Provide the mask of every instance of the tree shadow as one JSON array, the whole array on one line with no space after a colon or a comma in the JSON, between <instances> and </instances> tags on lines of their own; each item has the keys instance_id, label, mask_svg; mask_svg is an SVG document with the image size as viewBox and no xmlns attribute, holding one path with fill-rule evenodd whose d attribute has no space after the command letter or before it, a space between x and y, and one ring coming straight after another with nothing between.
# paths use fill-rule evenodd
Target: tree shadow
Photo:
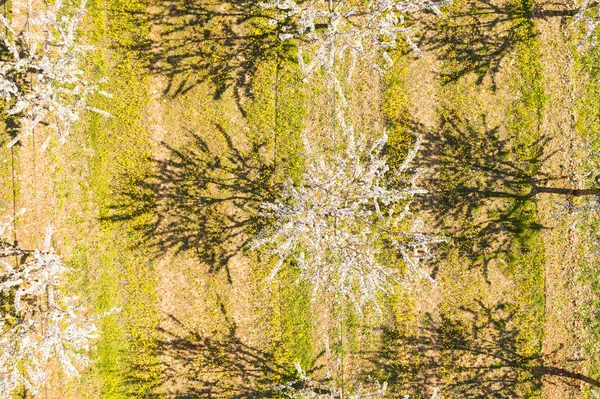
<instances>
[{"instance_id":1,"label":"tree shadow","mask_svg":"<svg viewBox=\"0 0 600 399\"><path fill-rule=\"evenodd\" d=\"M154 166L149 174L122 176L115 190L117 196L108 216L104 220L114 222L126 222L142 238L137 245L144 245L160 256L171 249L175 254L190 251L209 267L209 272L218 272L224 268L230 280L227 264L231 258L245 248L254 234L262 228L265 219L258 214L261 202L273 200L277 190L272 181L274 170L272 161L266 159L260 143L249 143L247 150L233 144L232 138L222 127L217 126L217 134L209 143L197 134L190 132L188 142L180 148L174 148L164 143L160 144L166 153L164 157L150 160Z\"/></svg>"},{"instance_id":2,"label":"tree shadow","mask_svg":"<svg viewBox=\"0 0 600 399\"><path fill-rule=\"evenodd\" d=\"M410 334L384 330L385 342L382 350L370 354L372 365L389 384L392 393L405 394L409 393L411 398L427 397L424 389L435 385L441 388L443 398L511 398L530 397L541 388L542 378L552 383L563 383L574 386L582 382L599 387L599 382L585 375L570 370L571 365L558 365L554 363L558 350L543 357L539 348L524 345L516 314L518 306L508 303L500 303L490 306L478 301L468 308L460 308L451 316L443 316L437 321L430 314L416 333ZM578 361L570 358L569 363Z\"/></svg>"},{"instance_id":3,"label":"tree shadow","mask_svg":"<svg viewBox=\"0 0 600 399\"><path fill-rule=\"evenodd\" d=\"M500 71L503 60L512 52L519 43L525 43L535 35L531 22L531 10L527 8L523 2L499 2L492 0L468 0L468 1L449 8L446 17L442 21L426 20L424 32L429 32L421 40L420 46L426 51L434 52L447 63L441 74L442 82L449 83L457 81L462 77L468 74L475 74L478 84L483 83L486 77L490 78L492 88L497 89L495 75Z\"/></svg>"},{"instance_id":4,"label":"tree shadow","mask_svg":"<svg viewBox=\"0 0 600 399\"><path fill-rule=\"evenodd\" d=\"M0 118L0 128L2 132L0 136L0 146L6 146L10 142L14 140L19 134L21 126L17 116L7 115L8 107L0 107L0 111L4 116ZM23 144L19 141L14 145L19 146Z\"/></svg>"},{"instance_id":5,"label":"tree shadow","mask_svg":"<svg viewBox=\"0 0 600 399\"><path fill-rule=\"evenodd\" d=\"M536 34L533 20L540 19L560 18L561 29L568 29L568 20L579 13L579 7L571 8L564 2L546 3L542 4L534 2L523 1L469 0L449 7L444 20L428 19L423 20L425 34L421 39L419 44L424 50L434 52L448 64L441 74L442 82L449 83L457 81L465 75L474 74L479 85L489 78L493 89L497 88L496 77L502 66L502 62L512 53L519 44L528 45ZM597 8L594 4L589 8Z\"/></svg>"},{"instance_id":6,"label":"tree shadow","mask_svg":"<svg viewBox=\"0 0 600 399\"><path fill-rule=\"evenodd\" d=\"M154 5L154 10L148 14L149 21L154 33L148 45L150 51L149 66L152 71L167 78L166 94L174 96L184 94L200 83L207 81L211 82L215 90L214 97L219 98L228 88L233 87L235 96L239 99L242 94L251 95L251 87L252 81L260 64L271 59L285 60L293 56L294 47L290 44L281 42L278 37L278 27L267 25L268 17L256 2L247 0L212 1L208 0L166 0Z\"/></svg>"},{"instance_id":7,"label":"tree shadow","mask_svg":"<svg viewBox=\"0 0 600 399\"><path fill-rule=\"evenodd\" d=\"M222 306L221 311L225 316L228 327L228 332L219 338L187 327L183 321L170 314L166 315L168 319L169 328L159 328L157 345L160 349L157 354L158 364L152 364L146 369L138 367L134 373L129 374L127 384L132 387L148 384L148 379L153 379L151 392L144 397L153 398L165 397L180 398L236 398L245 399L280 398L282 394L278 387L287 384L300 389L303 385L293 365L280 363L270 351L258 348L247 344L238 336L236 324L228 318ZM307 373L312 374L320 369L314 365L322 355L321 353L314 361Z\"/></svg>"},{"instance_id":8,"label":"tree shadow","mask_svg":"<svg viewBox=\"0 0 600 399\"><path fill-rule=\"evenodd\" d=\"M546 2L543 4L539 3L533 4L532 16L535 18L541 18L545 19L552 18L561 18L561 27L566 27L568 18L577 15L581 8L578 6L572 8L567 2L561 1L556 1L554 2ZM588 8L592 9L597 7L594 3Z\"/></svg>"},{"instance_id":9,"label":"tree shadow","mask_svg":"<svg viewBox=\"0 0 600 399\"><path fill-rule=\"evenodd\" d=\"M515 238L543 228L535 216L534 196L547 189L549 182L560 179L561 175L552 177L540 173L540 167L552 154L542 155L542 151L548 140L543 138L527 144L520 144L516 137L501 138L499 128L487 126L485 115L471 121L462 119L451 113L445 113L438 132L426 134L427 144L421 153L424 165L432 170L426 177L424 184L430 193L420 202L421 209L432 216L433 228L452 238L454 243L461 249L461 253L471 260L472 267L481 267L486 278L489 262L494 259L506 259L510 254Z\"/></svg>"}]
</instances>

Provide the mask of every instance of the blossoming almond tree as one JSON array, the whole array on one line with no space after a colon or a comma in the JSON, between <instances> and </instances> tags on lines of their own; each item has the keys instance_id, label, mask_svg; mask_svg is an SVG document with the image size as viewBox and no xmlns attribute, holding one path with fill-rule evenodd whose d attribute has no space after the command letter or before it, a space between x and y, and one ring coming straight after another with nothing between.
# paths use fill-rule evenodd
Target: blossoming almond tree
<instances>
[{"instance_id":1,"label":"blossoming almond tree","mask_svg":"<svg viewBox=\"0 0 600 399\"><path fill-rule=\"evenodd\" d=\"M79 119L82 110L91 110L109 116L106 112L87 105L89 97L96 92L109 96L86 79L80 65L84 55L93 48L79 43L77 31L85 12L86 0L82 0L78 9L71 16L63 14L63 0L58 0L52 4L46 4L41 11L34 10L31 0L13 2L13 9L20 8L19 16L24 15L25 19L15 17L11 20L0 14L0 38L8 50L6 59L0 59L0 96L9 106L8 114L17 117L21 125L20 133L10 142L9 146L32 134L35 128L43 123L55 130L61 140L65 139L71 131L72 124Z\"/></svg>"},{"instance_id":2,"label":"blossoming almond tree","mask_svg":"<svg viewBox=\"0 0 600 399\"><path fill-rule=\"evenodd\" d=\"M402 37L417 54L422 54L410 35L410 28L406 26L405 15L424 10L431 10L441 16L440 7L451 3L451 0L432 1L428 0L373 0L366 2L359 2L347 0L272 0L259 4L261 8L276 10L274 17L268 22L272 25L278 25L280 32L279 36L281 40L298 39L298 58L301 70L304 75L303 80L307 80L311 75L321 68L325 69L331 79L335 79L333 71L336 58L344 59L349 54L351 58L350 78L357 60L364 60L375 69L380 71L380 58L392 65L392 60L387 51L397 46L398 36ZM312 50L312 55L306 64L304 60L306 46Z\"/></svg>"},{"instance_id":3,"label":"blossoming almond tree","mask_svg":"<svg viewBox=\"0 0 600 399\"><path fill-rule=\"evenodd\" d=\"M277 257L277 263L268 277L269 282L275 277L286 260L293 261L301 272L301 277L313 285L313 298L322 290L340 293L351 300L359 312L365 303L373 303L377 309L377 295L391 291L394 280L408 281L416 276L430 278L420 266L420 261L430 255L429 246L443 240L438 237L430 237L420 232L421 223L409 209L413 196L427 192L415 184L422 170L410 171L410 164L418 150L420 138L398 170L390 171L385 157L382 152L387 139L385 133L369 147L364 136L355 135L353 128L341 119L344 147L339 153L324 156L313 150L310 142L304 137L306 155L304 178L299 184L288 182L279 201L262 204L263 216L273 218L274 224L260 233L254 240L254 247L263 249ZM387 261L389 252L398 253L406 267L404 271ZM391 174L404 176L405 187L391 187L387 180Z\"/></svg>"},{"instance_id":4,"label":"blossoming almond tree","mask_svg":"<svg viewBox=\"0 0 600 399\"><path fill-rule=\"evenodd\" d=\"M0 398L10 399L15 391L23 387L35 396L48 380L52 364L59 366L66 376L70 378L78 375L78 369L88 364L87 354L91 340L97 337L97 328L93 321L119 310L115 309L102 315L91 318L83 316L85 310L75 297L64 295L64 280L69 270L50 245L52 230L48 229L43 249L33 250L24 250L6 240L0 241L0 315ZM6 222L0 229L0 233L4 233L8 230Z\"/></svg>"}]
</instances>

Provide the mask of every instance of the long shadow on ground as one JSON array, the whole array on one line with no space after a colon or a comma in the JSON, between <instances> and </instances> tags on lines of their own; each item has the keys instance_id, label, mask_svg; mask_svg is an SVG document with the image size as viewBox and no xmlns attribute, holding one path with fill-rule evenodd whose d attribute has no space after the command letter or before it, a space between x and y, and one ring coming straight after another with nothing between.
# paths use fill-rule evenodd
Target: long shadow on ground
<instances>
[{"instance_id":1,"label":"long shadow on ground","mask_svg":"<svg viewBox=\"0 0 600 399\"><path fill-rule=\"evenodd\" d=\"M419 44L425 52L435 53L438 58L447 62L442 72L442 82L447 83L455 82L465 75L474 74L479 85L488 77L492 88L496 89L496 76L500 70L502 64L515 50L520 43L527 45L536 34L533 20L560 18L561 29L573 35L577 27L569 27L569 19L578 14L579 8L571 8L564 2L539 4L535 2L527 1L469 0L444 8L445 19L424 19L419 30L425 33ZM596 13L596 5L591 5L589 13Z\"/></svg>"},{"instance_id":2,"label":"long shadow on ground","mask_svg":"<svg viewBox=\"0 0 600 399\"><path fill-rule=\"evenodd\" d=\"M451 317L441 317L440 321L429 317L415 333L409 334L385 330L385 344L382 350L370 354L374 370L389 383L393 393L410 393L412 397L420 397L434 386L440 386L444 398L517 398L528 397L528 393L539 390L543 378L548 378L550 382L574 385L582 382L596 386L600 383L580 373L573 371L577 366L573 363L556 365L553 361L557 353L542 356L536 349L532 354L524 350L516 313L518 306L508 303L489 305L475 301L469 308L457 309Z\"/></svg>"},{"instance_id":3,"label":"long shadow on ground","mask_svg":"<svg viewBox=\"0 0 600 399\"><path fill-rule=\"evenodd\" d=\"M553 194L569 201L576 196L600 195L597 184L591 182L592 188L588 189L560 188L558 181L569 176L548 176L540 172L541 167L553 154L542 154L548 140L544 137L524 145L515 137L501 137L498 127L487 127L485 114L475 120L464 120L447 111L438 131L426 133L427 143L422 151L422 164L433 171L427 175L425 185L430 192L420 203L421 209L432 216L434 230L450 237L474 267L481 267L486 277L489 262L495 259L508 260L516 237L527 236L544 227L537 221L535 201L539 195Z\"/></svg>"},{"instance_id":4,"label":"long shadow on ground","mask_svg":"<svg viewBox=\"0 0 600 399\"><path fill-rule=\"evenodd\" d=\"M158 344L159 350L157 354L158 364L151 365L147 370L139 367L129 376L128 384L132 387L148 383L148 379L152 378L152 392L144 397L157 398L217 398L246 399L279 398L283 395L280 387L285 384L299 388L303 386L293 365L280 363L271 352L247 344L238 335L235 323L228 319L228 332L220 336L212 336L187 327L184 322L171 315L167 315L169 328L159 328L158 334L159 338ZM319 368L314 367L307 371L310 375Z\"/></svg>"},{"instance_id":5,"label":"long shadow on ground","mask_svg":"<svg viewBox=\"0 0 600 399\"><path fill-rule=\"evenodd\" d=\"M262 62L279 57L283 59L290 56L291 45L279 41L277 28L266 24L269 18L255 1L241 0L214 1L200 0L167 0L156 3L152 11L146 14L153 32L149 43L145 43L149 66L152 71L167 78L166 94L174 96L184 94L200 83L208 81L213 84L215 98L219 98L229 87L234 87L237 99L242 94L250 94L251 83L257 69Z\"/></svg>"},{"instance_id":6,"label":"long shadow on ground","mask_svg":"<svg viewBox=\"0 0 600 399\"><path fill-rule=\"evenodd\" d=\"M150 175L139 177L122 176L110 216L104 219L114 222L127 222L141 237L139 244L151 249L159 257L167 251L195 253L202 262L208 266L210 272L217 272L224 268L228 275L227 263L235 254L244 249L255 232L261 229L265 220L258 214L261 202L273 200L276 190L272 182L274 169L271 161L265 160L261 144L251 143L244 149L235 146L230 135L220 126L217 130L219 137L209 144L197 134L190 133L189 142L181 148L173 148L165 143L161 144L168 154L163 158L150 160L155 165ZM215 149L214 141L221 143Z\"/></svg>"},{"instance_id":7,"label":"long shadow on ground","mask_svg":"<svg viewBox=\"0 0 600 399\"><path fill-rule=\"evenodd\" d=\"M423 31L428 33L421 39L420 45L424 51L434 53L441 59L446 60L446 66L442 72L442 82L450 83L458 80L465 75L473 73L477 78L477 82L482 83L487 76L491 79L492 87L496 87L495 77L501 67L502 62L515 48L519 43L527 40L534 32L530 27L531 12L522 2L499 2L495 0L469 0L449 7L446 11L447 17L441 21L433 19L425 21Z\"/></svg>"}]
</instances>

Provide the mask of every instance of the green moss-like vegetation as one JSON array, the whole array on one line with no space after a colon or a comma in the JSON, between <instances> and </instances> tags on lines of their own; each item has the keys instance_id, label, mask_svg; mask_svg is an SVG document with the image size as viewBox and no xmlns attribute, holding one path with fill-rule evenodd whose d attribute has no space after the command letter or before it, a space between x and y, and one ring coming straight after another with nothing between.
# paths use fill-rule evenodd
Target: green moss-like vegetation
<instances>
[{"instance_id":1,"label":"green moss-like vegetation","mask_svg":"<svg viewBox=\"0 0 600 399\"><path fill-rule=\"evenodd\" d=\"M543 114L546 100L543 88L543 68L540 61L540 44L536 37L532 16L532 1L523 0L516 3L521 7L524 20L516 32L518 40L516 61L517 69L510 83L521 96L509 109L509 130L514 136L517 159L526 165L525 170L532 176L536 176L539 169L540 159L542 154L540 125ZM543 338L545 285L544 246L538 226L535 202L531 201L516 201L514 215L516 220L514 244L508 254L508 269L513 276L519 290L517 301L522 309L519 313L523 345L522 349L525 355L541 354L541 343Z\"/></svg>"},{"instance_id":2,"label":"green moss-like vegetation","mask_svg":"<svg viewBox=\"0 0 600 399\"><path fill-rule=\"evenodd\" d=\"M386 73L384 79L384 89L382 93L382 111L384 118L386 130L388 137L386 152L390 168L395 169L401 165L413 140L415 132L411 131L410 104L410 98L407 92L408 67L406 59L401 51L394 51L392 55L394 63L392 67Z\"/></svg>"},{"instance_id":3,"label":"green moss-like vegetation","mask_svg":"<svg viewBox=\"0 0 600 399\"><path fill-rule=\"evenodd\" d=\"M258 69L254 78L252 88L253 98L246 108L248 123L250 128L249 137L253 140L264 144L273 162L272 166L275 170L271 184L274 188L282 184L288 177L297 181L301 176L303 164L300 155L302 148L301 136L305 111L302 105L304 101L304 93L298 85L293 85L298 77L295 65L285 58L289 50L282 46L276 49L272 61L264 62ZM273 293L271 298L272 314L269 316L276 362L287 366L291 374L295 372L294 363L298 361L305 370L311 369L314 358L311 307L311 290L306 282L299 281L299 274L292 264L288 264L282 270L270 288ZM257 271L256 277L260 284L268 284L265 279L269 272L268 266L258 264L254 267Z\"/></svg>"},{"instance_id":4,"label":"green moss-like vegetation","mask_svg":"<svg viewBox=\"0 0 600 399\"><path fill-rule=\"evenodd\" d=\"M89 189L99 213L94 214L104 219L112 204L119 177L127 171L128 175L148 173L152 166L149 162L150 143L145 122L145 108L148 103L149 77L133 47L149 34L149 26L135 16L148 7L147 1L97 0L88 5L87 40L98 48L89 60L89 73L97 79L108 76L108 82L101 88L112 95L110 99L99 96L93 105L112 114L111 119L94 113L88 117L84 134L93 154L89 162ZM98 239L88 237L77 244L70 261L80 276L82 287L92 299L96 310L100 312L116 307L123 307L117 316L108 318L101 323L102 335L97 346L95 369L91 372L99 381L102 398L143 397L149 393L159 377L155 357L156 350L155 331L157 324L155 282L151 258L142 251L131 250L133 244L139 237L127 235L121 226L106 223L99 226ZM94 220L82 221L80 234L84 237L93 232L87 230ZM69 191L57 193L66 199L71 195Z\"/></svg>"}]
</instances>

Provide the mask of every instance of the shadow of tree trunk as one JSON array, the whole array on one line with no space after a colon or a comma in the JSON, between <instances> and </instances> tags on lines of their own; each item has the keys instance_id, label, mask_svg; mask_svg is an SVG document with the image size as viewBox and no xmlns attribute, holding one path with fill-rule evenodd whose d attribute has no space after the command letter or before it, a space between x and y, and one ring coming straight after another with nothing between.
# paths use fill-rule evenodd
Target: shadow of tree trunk
<instances>
[{"instance_id":1,"label":"shadow of tree trunk","mask_svg":"<svg viewBox=\"0 0 600 399\"><path fill-rule=\"evenodd\" d=\"M123 223L134 231L141 234L141 240L135 245L144 246L153 251L156 256L161 256L167 251L195 253L201 262L207 265L211 273L224 269L229 277L228 262L236 254L245 249L251 238L267 221L259 215L260 203L273 199L277 191L272 178L274 171L272 161L266 161L262 144L250 143L244 149L235 145L230 136L222 127L216 127L221 137L216 137L210 145L197 134L191 132L187 143L179 149L162 144L167 151L166 158L150 160L154 164L153 173L145 176L123 176L119 179L120 185L115 191L117 195L111 208L111 215L102 220L117 223ZM214 142L220 143L217 147Z\"/></svg>"},{"instance_id":2,"label":"shadow of tree trunk","mask_svg":"<svg viewBox=\"0 0 600 399\"><path fill-rule=\"evenodd\" d=\"M478 301L468 308L461 308L453 315L444 315L438 320L428 317L418 330L407 335L396 331L384 331L385 340L381 350L370 354L374 374L379 372L379 378L388 381L392 394L418 396L424 394L423 387L435 385L441 387L443 398L526 398L530 392L541 387L542 377L558 377L562 382L573 385L576 381L599 387L600 381L579 372L552 363L558 351L545 355L522 346L519 327L515 320L517 305L504 302L489 306Z\"/></svg>"}]
</instances>

